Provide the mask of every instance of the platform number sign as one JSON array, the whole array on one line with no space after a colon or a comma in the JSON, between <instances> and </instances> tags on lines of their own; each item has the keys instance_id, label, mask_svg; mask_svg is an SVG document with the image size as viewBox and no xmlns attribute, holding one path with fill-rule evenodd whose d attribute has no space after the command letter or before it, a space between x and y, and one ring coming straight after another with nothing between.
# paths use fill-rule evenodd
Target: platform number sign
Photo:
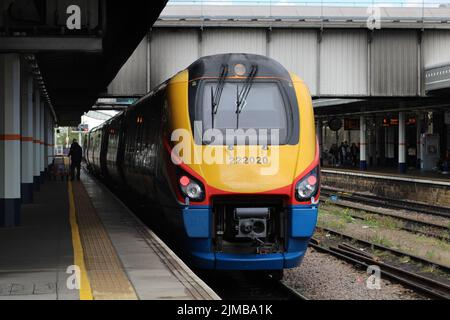
<instances>
[{"instance_id":1,"label":"platform number sign","mask_svg":"<svg viewBox=\"0 0 450 320\"><path fill-rule=\"evenodd\" d=\"M77 5L71 5L67 7L66 13L69 15L66 21L67 28L70 30L80 30L81 28L81 8Z\"/></svg>"}]
</instances>

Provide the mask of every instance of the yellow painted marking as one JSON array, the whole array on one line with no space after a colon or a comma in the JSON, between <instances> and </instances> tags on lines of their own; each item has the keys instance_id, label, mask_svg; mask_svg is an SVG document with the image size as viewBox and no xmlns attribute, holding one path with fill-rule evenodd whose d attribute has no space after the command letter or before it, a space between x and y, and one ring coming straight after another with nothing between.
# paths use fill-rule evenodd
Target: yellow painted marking
<instances>
[{"instance_id":1,"label":"yellow painted marking","mask_svg":"<svg viewBox=\"0 0 450 320\"><path fill-rule=\"evenodd\" d=\"M79 289L80 300L93 300L93 296L85 264L83 250L80 237L76 214L74 198L72 184L70 180L68 183L69 204L70 212L70 222L71 226L72 240L74 255L74 264L80 268L80 291Z\"/></svg>"}]
</instances>

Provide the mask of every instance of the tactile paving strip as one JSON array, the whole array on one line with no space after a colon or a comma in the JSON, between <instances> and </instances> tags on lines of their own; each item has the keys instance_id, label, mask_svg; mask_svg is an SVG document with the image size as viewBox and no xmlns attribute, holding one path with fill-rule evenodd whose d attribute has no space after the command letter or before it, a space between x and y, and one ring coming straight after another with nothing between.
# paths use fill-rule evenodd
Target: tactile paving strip
<instances>
[{"instance_id":1,"label":"tactile paving strip","mask_svg":"<svg viewBox=\"0 0 450 320\"><path fill-rule=\"evenodd\" d=\"M95 300L133 300L137 299L136 293L123 268L122 264L104 227L94 208L88 195L81 182L73 182L73 189L77 219L80 232L80 236L84 254L85 263L93 294Z\"/></svg>"},{"instance_id":2,"label":"tactile paving strip","mask_svg":"<svg viewBox=\"0 0 450 320\"><path fill-rule=\"evenodd\" d=\"M166 266L168 271L182 284L185 290L182 296L178 296L179 293L165 295L163 294L146 299L175 299L179 298L183 299L206 300L220 300L220 297L189 268L168 246L128 209L126 205L111 192L110 190L90 176L86 176L83 182L84 187L91 198L96 197L93 201L94 206L97 207L97 199L101 203L106 202L115 204L111 207L107 205L103 205L104 210L98 211L98 215L103 222L114 245L116 245L117 237L117 232L112 232L111 228L116 228L119 219L121 226L126 226L129 233L134 234L134 238L139 242L138 246L143 247L142 240L152 252L153 259L157 259ZM135 289L139 297L145 297L148 293L137 283ZM109 214L105 214L109 210L114 210ZM122 258L119 248L118 253L120 258ZM133 275L129 278L133 282ZM96 190L99 194L95 196ZM129 274L127 268L124 270ZM134 280L141 281L141 280L134 278Z\"/></svg>"}]
</instances>

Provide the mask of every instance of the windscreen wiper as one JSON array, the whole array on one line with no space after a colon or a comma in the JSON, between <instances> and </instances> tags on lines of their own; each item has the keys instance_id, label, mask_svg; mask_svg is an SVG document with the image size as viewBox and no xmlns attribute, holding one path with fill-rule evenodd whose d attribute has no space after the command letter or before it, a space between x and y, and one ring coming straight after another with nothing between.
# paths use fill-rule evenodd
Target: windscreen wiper
<instances>
[{"instance_id":1,"label":"windscreen wiper","mask_svg":"<svg viewBox=\"0 0 450 320\"><path fill-rule=\"evenodd\" d=\"M213 130L215 126L215 115L217 114L220 101L223 90L225 83L225 78L227 77L228 73L228 66L226 65L222 65L222 69L218 84L215 93L214 92L212 85L211 88L211 108L212 126Z\"/></svg>"},{"instance_id":2,"label":"windscreen wiper","mask_svg":"<svg viewBox=\"0 0 450 320\"><path fill-rule=\"evenodd\" d=\"M239 118L242 111L245 108L247 104L247 98L254 82L255 77L257 73L258 69L256 65L253 65L250 74L249 74L243 87L239 93L239 86L237 86L237 90L236 111L236 115L237 113L236 119L237 123L236 124L236 128L239 129Z\"/></svg>"}]
</instances>

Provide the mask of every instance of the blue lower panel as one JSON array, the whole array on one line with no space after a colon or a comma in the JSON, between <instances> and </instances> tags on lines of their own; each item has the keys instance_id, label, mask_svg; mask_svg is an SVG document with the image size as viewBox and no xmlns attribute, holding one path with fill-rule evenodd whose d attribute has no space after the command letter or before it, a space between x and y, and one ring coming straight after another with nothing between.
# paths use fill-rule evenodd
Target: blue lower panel
<instances>
[{"instance_id":1,"label":"blue lower panel","mask_svg":"<svg viewBox=\"0 0 450 320\"><path fill-rule=\"evenodd\" d=\"M216 269L215 260L215 254L211 253L211 249L206 252L196 251L191 251L189 252L190 262L195 266L198 268L205 269Z\"/></svg>"},{"instance_id":2,"label":"blue lower panel","mask_svg":"<svg viewBox=\"0 0 450 320\"><path fill-rule=\"evenodd\" d=\"M291 209L291 237L296 238L310 238L313 234L317 223L318 215L318 207L292 206Z\"/></svg>"},{"instance_id":3,"label":"blue lower panel","mask_svg":"<svg viewBox=\"0 0 450 320\"><path fill-rule=\"evenodd\" d=\"M207 207L191 207L183 209L183 217L184 225L186 233L189 238L210 238L210 215L211 210Z\"/></svg>"},{"instance_id":4,"label":"blue lower panel","mask_svg":"<svg viewBox=\"0 0 450 320\"><path fill-rule=\"evenodd\" d=\"M307 243L304 247L306 249L303 251L290 253L286 253L284 254L285 258L284 263L284 267L285 269L289 269L298 267L301 263L303 259L306 252L307 247ZM308 242L309 244L309 239Z\"/></svg>"},{"instance_id":5,"label":"blue lower panel","mask_svg":"<svg viewBox=\"0 0 450 320\"><path fill-rule=\"evenodd\" d=\"M274 270L283 269L284 265L284 258L283 254L272 254L262 255L252 254L242 255L234 254L216 253L216 269L231 270Z\"/></svg>"},{"instance_id":6,"label":"blue lower panel","mask_svg":"<svg viewBox=\"0 0 450 320\"><path fill-rule=\"evenodd\" d=\"M262 255L254 254L237 254L217 253L197 252L191 252L191 262L197 267L207 269L230 270L276 270L288 268L296 268L301 262L306 251L289 253L267 254Z\"/></svg>"},{"instance_id":7,"label":"blue lower panel","mask_svg":"<svg viewBox=\"0 0 450 320\"><path fill-rule=\"evenodd\" d=\"M229 270L276 270L288 268L293 268L298 266L303 258L305 251L302 252L259 255L255 254L249 255L242 255L218 253L216 255L216 269Z\"/></svg>"},{"instance_id":8,"label":"blue lower panel","mask_svg":"<svg viewBox=\"0 0 450 320\"><path fill-rule=\"evenodd\" d=\"M183 242L183 246L187 251L192 264L199 268L210 269L233 270L276 270L297 267L301 262L307 249L308 243L310 238L314 232L317 220L318 208L314 206L295 206L289 208L290 234L287 240L287 249L285 253L269 254L241 254L219 253L213 252L213 246L211 236L211 211L209 207L191 206L182 210L183 222L186 238Z\"/></svg>"}]
</instances>

